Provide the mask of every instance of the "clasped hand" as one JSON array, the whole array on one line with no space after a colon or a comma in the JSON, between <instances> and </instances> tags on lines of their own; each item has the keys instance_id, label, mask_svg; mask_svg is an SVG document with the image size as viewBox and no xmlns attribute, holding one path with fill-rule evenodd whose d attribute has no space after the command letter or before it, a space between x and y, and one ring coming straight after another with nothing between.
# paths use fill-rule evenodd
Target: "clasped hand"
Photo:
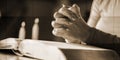
<instances>
[{"instance_id":1,"label":"clasped hand","mask_svg":"<svg viewBox=\"0 0 120 60\"><path fill-rule=\"evenodd\" d=\"M61 37L69 41L67 42L69 43L80 43L82 40L84 43L89 36L90 35L89 30L90 28L86 23L82 17L80 11L80 7L79 9L78 5L74 4L70 7L68 7L64 5L56 12L54 14L55 21L51 21L53 22L51 23L53 28L54 28L52 32L55 36Z\"/></svg>"}]
</instances>

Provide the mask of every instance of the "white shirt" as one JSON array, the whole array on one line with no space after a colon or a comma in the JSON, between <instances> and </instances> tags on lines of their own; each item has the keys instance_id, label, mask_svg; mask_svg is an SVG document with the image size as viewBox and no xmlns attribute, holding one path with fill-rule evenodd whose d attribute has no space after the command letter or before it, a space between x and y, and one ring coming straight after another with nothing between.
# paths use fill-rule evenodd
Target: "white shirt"
<instances>
[{"instance_id":1,"label":"white shirt","mask_svg":"<svg viewBox=\"0 0 120 60\"><path fill-rule=\"evenodd\" d=\"M118 35L116 36L120 37L120 0L94 0L93 3L91 10L91 14L89 20L88 21L88 25L92 27L94 27L107 33L113 34L114 35Z\"/></svg>"}]
</instances>

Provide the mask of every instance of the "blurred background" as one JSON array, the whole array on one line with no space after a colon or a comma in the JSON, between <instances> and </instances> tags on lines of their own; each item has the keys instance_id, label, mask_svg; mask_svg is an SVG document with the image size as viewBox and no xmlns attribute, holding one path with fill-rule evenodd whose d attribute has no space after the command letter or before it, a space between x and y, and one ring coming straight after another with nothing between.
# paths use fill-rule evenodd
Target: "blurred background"
<instances>
[{"instance_id":1,"label":"blurred background","mask_svg":"<svg viewBox=\"0 0 120 60\"><path fill-rule=\"evenodd\" d=\"M25 27L26 31L26 39L31 39L32 29L34 23L34 19L37 18L39 18L40 22L39 23L39 39L42 40L59 41L65 41L62 38L56 37L52 34L52 29L53 29L51 25L51 21L54 20L53 16L54 12L58 10L62 5L63 4L67 5L71 5L75 3L79 5L81 7L81 11L82 15L86 22L87 22L88 18L89 18L90 10L92 2L92 0L0 0L0 9L1 13L0 22L0 40L11 37L16 38L18 38L19 31L21 24L22 21L25 21L26 25Z\"/></svg>"}]
</instances>

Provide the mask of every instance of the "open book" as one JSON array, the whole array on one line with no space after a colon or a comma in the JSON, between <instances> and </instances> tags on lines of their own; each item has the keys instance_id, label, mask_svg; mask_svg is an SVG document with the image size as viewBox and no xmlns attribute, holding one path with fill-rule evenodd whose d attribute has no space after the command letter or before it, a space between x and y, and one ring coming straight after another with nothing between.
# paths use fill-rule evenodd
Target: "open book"
<instances>
[{"instance_id":1,"label":"open book","mask_svg":"<svg viewBox=\"0 0 120 60\"><path fill-rule=\"evenodd\" d=\"M27 39L21 40L14 38L6 38L8 39L1 40L0 43L0 49L10 49L16 54L20 56L27 56L39 59L46 60L94 60L94 58L97 58L97 60L119 60L119 59L118 55L114 51L106 49L95 47L86 45L74 44L69 44L61 42L45 41L39 40L35 40Z\"/></svg>"},{"instance_id":2,"label":"open book","mask_svg":"<svg viewBox=\"0 0 120 60\"><path fill-rule=\"evenodd\" d=\"M14 51L12 52L19 56L25 56L36 59L41 60L66 60L66 58L62 52L61 50L54 46L47 45L38 41L39 40L31 40L29 39L21 40L14 38L6 38L8 39L1 40L0 43L0 49L6 49Z\"/></svg>"}]
</instances>

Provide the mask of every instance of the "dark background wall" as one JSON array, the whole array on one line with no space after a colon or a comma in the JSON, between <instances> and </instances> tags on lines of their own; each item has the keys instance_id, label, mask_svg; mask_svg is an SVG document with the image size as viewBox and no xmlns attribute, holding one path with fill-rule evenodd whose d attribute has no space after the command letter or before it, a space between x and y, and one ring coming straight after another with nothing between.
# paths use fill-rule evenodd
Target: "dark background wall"
<instances>
[{"instance_id":1,"label":"dark background wall","mask_svg":"<svg viewBox=\"0 0 120 60\"><path fill-rule=\"evenodd\" d=\"M35 18L39 18L40 20L39 27L40 29L39 36L40 34L39 39L50 40L56 40L58 39L59 41L59 38L56 39L56 37L52 35L52 32L51 21L54 20L53 15L54 12L60 8L62 4L71 5L75 3L79 5L81 8L82 15L85 20L87 21L87 19L88 19L91 6L92 0L2 0L2 1L0 0L0 9L2 12L2 17L0 19L0 39L8 38L9 37L13 37L17 38L18 36L18 34L21 22L24 21L26 22L26 38L31 38L31 32L34 21Z\"/></svg>"}]
</instances>

